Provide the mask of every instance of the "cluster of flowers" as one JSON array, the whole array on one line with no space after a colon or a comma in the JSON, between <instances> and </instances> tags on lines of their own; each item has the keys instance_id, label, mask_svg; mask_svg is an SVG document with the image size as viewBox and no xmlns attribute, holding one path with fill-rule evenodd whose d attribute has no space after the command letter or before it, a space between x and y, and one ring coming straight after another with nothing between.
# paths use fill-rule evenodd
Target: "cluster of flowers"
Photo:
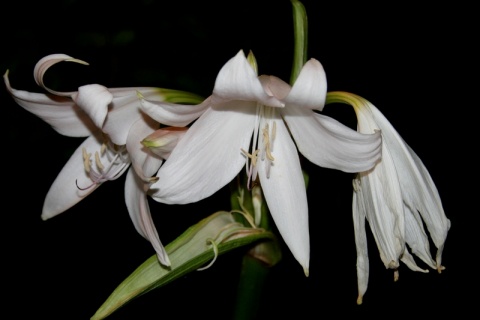
<instances>
[{"instance_id":1,"label":"cluster of flowers","mask_svg":"<svg viewBox=\"0 0 480 320\"><path fill-rule=\"evenodd\" d=\"M149 206L148 197L165 204L185 204L199 201L212 195L231 181L245 168L249 187L260 186L270 213L284 241L307 275L309 270L310 249L307 194L299 154L318 166L357 174L353 182L353 216L356 245L359 295L357 303L361 303L368 284L368 257L365 226L368 221L384 264L398 275L400 260L413 270L427 272L416 264L408 249L433 269L442 270L442 252L450 224L444 213L438 192L425 166L377 108L362 97L346 92L327 92L326 75L320 62L311 58L302 67L293 86L274 76L257 74L255 58L240 51L220 69L211 95L205 99L189 92L149 87L110 88L97 84L82 85L76 92L57 92L45 86L43 80L45 72L53 65L64 61L88 64L64 54L55 54L44 57L35 66L34 75L36 83L49 93L34 93L15 89L10 86L8 71L3 75L6 87L16 103L45 121L62 135L86 138L70 158L53 183L44 202L42 219L49 219L71 208L105 182L116 179L126 172L125 202L136 230L151 243L161 264L167 268L171 262L154 225ZM358 127L356 131L330 117L320 114L328 103L343 103L353 106L358 120ZM437 249L436 258L431 257L428 237L424 224Z\"/></svg>"}]
</instances>

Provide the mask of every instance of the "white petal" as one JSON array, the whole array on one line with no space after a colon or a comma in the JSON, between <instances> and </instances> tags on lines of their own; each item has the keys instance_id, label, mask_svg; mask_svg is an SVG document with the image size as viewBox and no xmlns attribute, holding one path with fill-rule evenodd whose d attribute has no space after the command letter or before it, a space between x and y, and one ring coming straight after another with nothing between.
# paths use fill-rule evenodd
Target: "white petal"
<instances>
[{"instance_id":1,"label":"white petal","mask_svg":"<svg viewBox=\"0 0 480 320\"><path fill-rule=\"evenodd\" d=\"M26 110L34 114L52 126L56 131L65 136L78 137L85 137L90 135L98 129L88 115L82 110L69 98L36 93L13 89L10 85L7 71L4 75L4 79L7 89L18 104Z\"/></svg>"},{"instance_id":2,"label":"white petal","mask_svg":"<svg viewBox=\"0 0 480 320\"><path fill-rule=\"evenodd\" d=\"M413 256L410 254L407 248L405 248L405 250L401 257L401 261L407 265L407 268L408 266L410 270L418 272L426 273L430 272L426 269L423 269L418 266L414 260Z\"/></svg>"},{"instance_id":3,"label":"white petal","mask_svg":"<svg viewBox=\"0 0 480 320\"><path fill-rule=\"evenodd\" d=\"M190 128L175 148L168 159L158 172L159 181L152 185L153 192L152 196L155 200L166 203L182 204L195 202L210 196L231 181L239 172L246 162L245 155L241 153L241 148L248 150L254 126L256 104L235 101L228 104L223 105L218 109L208 109Z\"/></svg>"},{"instance_id":4,"label":"white petal","mask_svg":"<svg viewBox=\"0 0 480 320\"><path fill-rule=\"evenodd\" d=\"M144 97L147 97L153 101L163 101L165 97L162 93L161 89L148 87L132 87L130 88L117 88L109 89L113 96L113 100L110 105L109 112L102 128L104 132L108 134L113 143L120 145L124 145L126 142L129 129L133 123L141 118L147 117L141 111L141 104L140 99L137 95L139 91Z\"/></svg>"},{"instance_id":5,"label":"white petal","mask_svg":"<svg viewBox=\"0 0 480 320\"><path fill-rule=\"evenodd\" d=\"M182 127L189 124L200 116L210 105L210 100L208 97L203 103L196 105L184 105L165 102L155 102L146 100L142 98L140 99L141 105L141 109L148 115L160 123L170 126L175 126Z\"/></svg>"},{"instance_id":6,"label":"white petal","mask_svg":"<svg viewBox=\"0 0 480 320\"><path fill-rule=\"evenodd\" d=\"M346 172L361 172L371 169L381 157L381 139L380 132L373 134L362 134L351 129L332 118L318 114L308 109L292 107L288 106L281 110L281 111L294 138L299 151L309 160L319 166L327 168L337 169Z\"/></svg>"},{"instance_id":7,"label":"white petal","mask_svg":"<svg viewBox=\"0 0 480 320\"><path fill-rule=\"evenodd\" d=\"M445 215L439 193L428 171L420 159L410 147L409 147L379 110L371 104L369 104L370 110L374 116L376 122L381 129L383 138L392 155L395 166L399 173L399 182L401 186L402 194L405 204L413 211L417 209L424 221L431 237L438 250L436 259L437 261L437 267L441 267L441 257L444 245L450 225L450 222Z\"/></svg>"},{"instance_id":8,"label":"white petal","mask_svg":"<svg viewBox=\"0 0 480 320\"><path fill-rule=\"evenodd\" d=\"M310 251L308 215L308 208L305 183L303 176L297 151L288 131L280 117L275 118L276 126L276 136L273 147L273 153L274 161L268 172L268 167L265 160L257 159L258 172L262 189L269 209L276 225L285 242L291 251L293 255L303 268L306 275L308 276ZM260 139L260 150L263 149L263 140Z\"/></svg>"},{"instance_id":9,"label":"white petal","mask_svg":"<svg viewBox=\"0 0 480 320\"><path fill-rule=\"evenodd\" d=\"M86 85L79 88L77 93L72 94L72 98L78 106L88 114L93 121L97 127L102 128L109 108L109 104L113 101L113 96L106 87L96 84L89 84L91 85Z\"/></svg>"},{"instance_id":10,"label":"white petal","mask_svg":"<svg viewBox=\"0 0 480 320\"><path fill-rule=\"evenodd\" d=\"M222 68L217 76L213 93L214 100L213 103L216 104L220 101L236 100L253 101L257 101L262 104L273 107L284 107L283 103L274 97L267 94L263 88L254 70L247 60L242 50L240 50L237 55L229 60Z\"/></svg>"},{"instance_id":11,"label":"white petal","mask_svg":"<svg viewBox=\"0 0 480 320\"><path fill-rule=\"evenodd\" d=\"M288 96L284 100L285 104L293 106L302 107L312 109L322 110L324 106L327 92L327 84L325 72L320 62L315 59L309 59L303 67Z\"/></svg>"},{"instance_id":12,"label":"white petal","mask_svg":"<svg viewBox=\"0 0 480 320\"><path fill-rule=\"evenodd\" d=\"M413 212L406 206L404 207L405 217L405 239L412 251L412 253L419 257L422 260L429 266L434 269L436 268L435 263L432 258L430 252L430 248L428 236L425 232L421 218L418 212Z\"/></svg>"},{"instance_id":13,"label":"white petal","mask_svg":"<svg viewBox=\"0 0 480 320\"><path fill-rule=\"evenodd\" d=\"M34 69L34 78L37 84L46 90L55 95L60 96L71 96L75 92L60 92L52 90L45 86L43 82L43 77L46 71L53 65L57 63L65 61L66 62L74 62L86 65L88 65L88 63L84 61L74 58L64 54L53 54L46 56L38 61Z\"/></svg>"},{"instance_id":14,"label":"white petal","mask_svg":"<svg viewBox=\"0 0 480 320\"><path fill-rule=\"evenodd\" d=\"M138 176L142 177L142 179L146 180L150 177L155 174L162 164L163 160L156 155L141 143L142 139L155 131L160 125L147 117L148 122L143 119L138 120L131 126L126 143L127 150L129 154L134 168ZM145 165L147 158L151 158L148 163L147 168Z\"/></svg>"},{"instance_id":15,"label":"white petal","mask_svg":"<svg viewBox=\"0 0 480 320\"><path fill-rule=\"evenodd\" d=\"M146 194L147 186L136 174L132 168L128 171L125 183L125 199L129 214L136 229L143 237L149 240L157 254L158 259L163 265L167 266L171 265L168 255L160 239L150 212L148 201Z\"/></svg>"},{"instance_id":16,"label":"white petal","mask_svg":"<svg viewBox=\"0 0 480 320\"><path fill-rule=\"evenodd\" d=\"M405 245L405 227L403 205L398 177L391 157L387 150L384 150L381 162L375 166L372 171L360 173L362 190L367 219L380 252L380 256L386 268L397 268L399 265L399 259L404 251Z\"/></svg>"},{"instance_id":17,"label":"white petal","mask_svg":"<svg viewBox=\"0 0 480 320\"><path fill-rule=\"evenodd\" d=\"M80 189L91 185L92 181L86 173L83 162L82 149L85 148L88 150L100 150L101 144L94 136L90 136L78 147L62 169L56 178L48 192L43 206L42 219L46 220L55 216L67 210L79 202L96 189L99 185L94 185L84 190Z\"/></svg>"},{"instance_id":18,"label":"white petal","mask_svg":"<svg viewBox=\"0 0 480 320\"><path fill-rule=\"evenodd\" d=\"M369 272L369 265L368 250L366 232L366 216L365 201L360 184L360 180L354 179L353 181L354 189L352 206L354 230L357 258L356 264L357 270L358 293L357 304L362 304L363 298L368 288Z\"/></svg>"}]
</instances>

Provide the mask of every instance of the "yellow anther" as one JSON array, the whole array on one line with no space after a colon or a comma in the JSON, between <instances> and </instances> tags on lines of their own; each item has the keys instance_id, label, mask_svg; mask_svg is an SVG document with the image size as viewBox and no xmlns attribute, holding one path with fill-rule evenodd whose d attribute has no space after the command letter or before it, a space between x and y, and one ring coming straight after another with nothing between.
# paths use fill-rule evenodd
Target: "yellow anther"
<instances>
[{"instance_id":1,"label":"yellow anther","mask_svg":"<svg viewBox=\"0 0 480 320\"><path fill-rule=\"evenodd\" d=\"M104 155L106 150L107 150L107 146L108 148L107 144L103 143L102 143L100 151L101 156L102 155Z\"/></svg>"},{"instance_id":2,"label":"yellow anther","mask_svg":"<svg viewBox=\"0 0 480 320\"><path fill-rule=\"evenodd\" d=\"M247 157L251 159L253 167L254 166L256 166L259 151L258 149L253 152L253 154L251 154L245 150L243 149L240 150L247 156Z\"/></svg>"},{"instance_id":3,"label":"yellow anther","mask_svg":"<svg viewBox=\"0 0 480 320\"><path fill-rule=\"evenodd\" d=\"M104 168L104 167L100 159L100 156L98 152L95 152L95 160L97 167L101 170L105 169Z\"/></svg>"},{"instance_id":4,"label":"yellow anther","mask_svg":"<svg viewBox=\"0 0 480 320\"><path fill-rule=\"evenodd\" d=\"M84 148L82 148L82 152L84 165L86 171L89 173L91 169L90 160L91 154L87 153L86 149Z\"/></svg>"},{"instance_id":5,"label":"yellow anther","mask_svg":"<svg viewBox=\"0 0 480 320\"><path fill-rule=\"evenodd\" d=\"M276 123L274 120L271 134L272 141L275 139L276 135Z\"/></svg>"}]
</instances>

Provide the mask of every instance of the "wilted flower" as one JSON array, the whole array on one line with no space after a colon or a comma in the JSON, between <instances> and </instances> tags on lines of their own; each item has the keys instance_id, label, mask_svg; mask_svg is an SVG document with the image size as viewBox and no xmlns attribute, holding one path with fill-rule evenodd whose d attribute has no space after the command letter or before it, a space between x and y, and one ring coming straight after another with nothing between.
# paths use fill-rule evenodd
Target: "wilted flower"
<instances>
[{"instance_id":1,"label":"wilted flower","mask_svg":"<svg viewBox=\"0 0 480 320\"><path fill-rule=\"evenodd\" d=\"M353 182L354 187L353 202L353 215L357 253L357 270L359 293L357 303L361 304L367 288L369 271L365 224L365 219L368 221L380 253L380 257L386 268L395 269L394 278L398 279L399 260L415 271L429 272L417 266L407 247L428 266L441 272L444 268L442 264L442 254L450 223L444 212L438 191L428 171L420 159L401 137L391 124L373 104L357 95L345 92L329 92L328 103L346 103L352 105L357 115L359 132L370 133L381 130L382 138L382 159L373 169L359 173ZM422 224L425 224L432 240L437 248L436 261L431 258L429 240Z\"/></svg>"},{"instance_id":2,"label":"wilted flower","mask_svg":"<svg viewBox=\"0 0 480 320\"><path fill-rule=\"evenodd\" d=\"M260 183L269 209L283 239L308 276L310 247L309 242L308 209L305 184L300 163L298 151L315 164L348 172L356 172L370 169L380 157L381 145L380 133L361 134L328 117L318 114L314 110L323 110L326 93L326 78L322 65L313 58L305 64L293 87L274 76L259 76L241 51L225 64L218 74L213 93L200 105L208 109L190 127L156 175L160 179L151 186L153 199L165 203L181 204L199 201L211 195L234 179L245 165L252 184ZM172 105L167 103L154 103L146 99L142 101L143 110L158 121L163 109ZM253 55L248 57L253 60Z\"/></svg>"}]
</instances>

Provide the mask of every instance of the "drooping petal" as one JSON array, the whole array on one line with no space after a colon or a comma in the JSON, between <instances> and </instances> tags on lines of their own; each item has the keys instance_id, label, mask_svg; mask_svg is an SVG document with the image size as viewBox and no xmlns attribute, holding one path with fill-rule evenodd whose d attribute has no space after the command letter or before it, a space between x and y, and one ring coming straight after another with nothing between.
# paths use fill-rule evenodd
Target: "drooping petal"
<instances>
[{"instance_id":1,"label":"drooping petal","mask_svg":"<svg viewBox=\"0 0 480 320\"><path fill-rule=\"evenodd\" d=\"M405 220L405 239L408 245L411 249L413 254L417 256L422 260L430 267L434 269L436 268L435 263L432 258L430 253L430 249L429 240L427 235L424 229L422 220L418 212L414 212L409 209L408 206L404 206Z\"/></svg>"},{"instance_id":2,"label":"drooping petal","mask_svg":"<svg viewBox=\"0 0 480 320\"><path fill-rule=\"evenodd\" d=\"M246 162L246 158L241 149L248 150L254 127L256 103L237 101L233 101L215 108L210 108L192 125L184 136L178 143L168 159L160 169L158 173L159 181L152 185L152 197L158 201L173 204L182 204L195 202L210 196L231 181L239 172Z\"/></svg>"},{"instance_id":3,"label":"drooping petal","mask_svg":"<svg viewBox=\"0 0 480 320\"><path fill-rule=\"evenodd\" d=\"M399 260L405 248L405 228L404 211L398 175L393 164L393 160L388 150L384 148L381 162L377 164L373 170L359 173L360 179L360 186L363 195L366 217L368 221L380 253L380 257L386 268L396 269L399 265Z\"/></svg>"},{"instance_id":4,"label":"drooping petal","mask_svg":"<svg viewBox=\"0 0 480 320\"><path fill-rule=\"evenodd\" d=\"M13 89L10 84L7 71L3 77L7 89L17 104L18 104L26 110L34 114L52 126L54 130L65 136L78 137L85 137L90 135L98 129L88 115L69 98L30 92Z\"/></svg>"},{"instance_id":5,"label":"drooping petal","mask_svg":"<svg viewBox=\"0 0 480 320\"><path fill-rule=\"evenodd\" d=\"M97 188L99 184L92 185L92 181L85 171L84 161L82 153L84 148L88 150L100 150L102 143L94 136L90 136L78 147L64 166L54 181L48 192L43 206L42 219L47 220L67 210L82 200Z\"/></svg>"},{"instance_id":6,"label":"drooping petal","mask_svg":"<svg viewBox=\"0 0 480 320\"><path fill-rule=\"evenodd\" d=\"M148 185L138 176L131 167L127 174L125 184L125 199L129 214L137 232L149 241L154 249L160 262L161 263L166 266L170 266L171 264L167 253L160 239L150 212L147 196Z\"/></svg>"},{"instance_id":7,"label":"drooping petal","mask_svg":"<svg viewBox=\"0 0 480 320\"><path fill-rule=\"evenodd\" d=\"M39 60L35 66L34 71L34 78L37 84L49 92L55 95L60 96L64 96L69 97L76 92L59 92L51 89L45 86L43 81L43 77L45 73L51 66L60 62L74 62L86 65L88 65L88 63L84 61L80 60L64 54L53 54L46 56Z\"/></svg>"},{"instance_id":8,"label":"drooping petal","mask_svg":"<svg viewBox=\"0 0 480 320\"><path fill-rule=\"evenodd\" d=\"M301 71L291 90L284 100L286 105L304 108L323 110L326 98L327 88L326 74L320 62L315 59L311 59L306 62Z\"/></svg>"},{"instance_id":9,"label":"drooping petal","mask_svg":"<svg viewBox=\"0 0 480 320\"><path fill-rule=\"evenodd\" d=\"M368 288L369 272L369 266L368 249L366 233L366 217L365 200L362 191L359 179L353 179L353 185L354 189L352 207L354 231L357 256L356 266L357 268L358 295L357 300L357 304L362 304L364 296Z\"/></svg>"},{"instance_id":10,"label":"drooping petal","mask_svg":"<svg viewBox=\"0 0 480 320\"><path fill-rule=\"evenodd\" d=\"M222 101L235 100L252 101L256 101L264 105L274 107L284 107L284 103L280 101L276 98L267 94L263 88L254 70L247 60L242 49L237 54L237 55L230 59L222 68L217 76L213 93L213 103L216 104Z\"/></svg>"},{"instance_id":11,"label":"drooping petal","mask_svg":"<svg viewBox=\"0 0 480 320\"><path fill-rule=\"evenodd\" d=\"M369 112L372 115L375 122L382 131L383 139L392 156L396 170L400 173L398 177L401 188L402 196L404 203L412 212L418 211L423 219L431 237L437 249L436 261L438 270L441 271L441 258L444 245L450 225L450 221L445 215L439 193L428 171L422 161L410 147L406 143L390 123L376 107L362 97L358 99L364 103L357 113Z\"/></svg>"},{"instance_id":12,"label":"drooping petal","mask_svg":"<svg viewBox=\"0 0 480 320\"><path fill-rule=\"evenodd\" d=\"M372 134L362 134L353 130L334 119L314 112L314 111L304 108L291 107L288 104L281 112L288 126L300 152L309 160L319 166L327 168L337 169L346 172L359 172L371 169L381 157L381 139L380 132Z\"/></svg>"},{"instance_id":13,"label":"drooping petal","mask_svg":"<svg viewBox=\"0 0 480 320\"><path fill-rule=\"evenodd\" d=\"M109 109L109 106L113 99L113 95L110 93L106 87L96 84L92 84L79 87L78 92L72 93L72 98L78 106L88 114L98 128L102 128Z\"/></svg>"},{"instance_id":14,"label":"drooping petal","mask_svg":"<svg viewBox=\"0 0 480 320\"><path fill-rule=\"evenodd\" d=\"M272 116L269 120L275 121L276 132L274 141L269 140L270 146L274 160L270 167L267 159L262 160L259 158L256 164L261 186L270 212L277 227L285 242L291 251L293 255L303 268L308 277L309 269L310 247L309 238L308 207L305 183L296 147L292 140L286 127L281 118L277 115L276 117ZM259 139L259 145L261 151L266 147L263 139ZM265 123L262 123L261 128L265 128ZM268 126L272 127L273 123Z\"/></svg>"}]
</instances>

